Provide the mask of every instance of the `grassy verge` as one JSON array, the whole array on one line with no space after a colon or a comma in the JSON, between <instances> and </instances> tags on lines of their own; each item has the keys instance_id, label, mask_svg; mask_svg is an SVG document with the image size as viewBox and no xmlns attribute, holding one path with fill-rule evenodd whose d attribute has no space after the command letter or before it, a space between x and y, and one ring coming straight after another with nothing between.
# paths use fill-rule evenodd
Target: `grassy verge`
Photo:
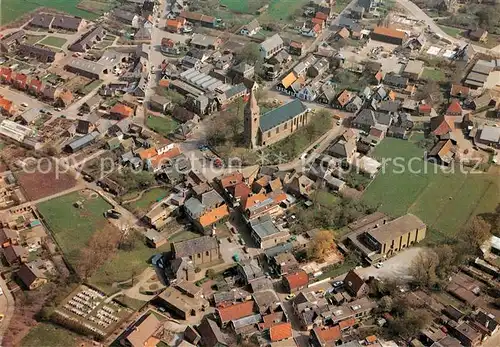
<instances>
[{"instance_id":1,"label":"grassy verge","mask_svg":"<svg viewBox=\"0 0 500 347\"><path fill-rule=\"evenodd\" d=\"M429 68L425 67L423 71L421 77L422 79L435 81L438 82L444 81L446 78L445 74L442 70L432 69L434 68Z\"/></svg>"},{"instance_id":2,"label":"grassy verge","mask_svg":"<svg viewBox=\"0 0 500 347\"><path fill-rule=\"evenodd\" d=\"M463 29L459 28L442 25L439 25L440 28L447 34L453 37L461 36Z\"/></svg>"}]
</instances>

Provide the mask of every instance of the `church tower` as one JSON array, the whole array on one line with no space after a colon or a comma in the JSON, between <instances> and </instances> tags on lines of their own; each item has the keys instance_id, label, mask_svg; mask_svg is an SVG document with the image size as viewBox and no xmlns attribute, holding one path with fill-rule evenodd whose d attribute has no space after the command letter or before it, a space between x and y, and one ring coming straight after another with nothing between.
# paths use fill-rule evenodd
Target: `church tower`
<instances>
[{"instance_id":1,"label":"church tower","mask_svg":"<svg viewBox=\"0 0 500 347\"><path fill-rule=\"evenodd\" d=\"M249 100L245 107L244 112L244 132L245 140L246 144L249 148L254 149L258 147L258 133L260 122L260 109L257 103L253 90L251 90Z\"/></svg>"}]
</instances>

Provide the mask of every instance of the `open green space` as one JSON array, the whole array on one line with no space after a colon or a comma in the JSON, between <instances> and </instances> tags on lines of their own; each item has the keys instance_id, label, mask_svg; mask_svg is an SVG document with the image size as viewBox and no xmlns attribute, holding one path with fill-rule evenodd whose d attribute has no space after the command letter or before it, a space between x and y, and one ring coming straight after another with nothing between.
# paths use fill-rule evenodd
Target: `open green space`
<instances>
[{"instance_id":1,"label":"open green space","mask_svg":"<svg viewBox=\"0 0 500 347\"><path fill-rule=\"evenodd\" d=\"M67 42L67 40L63 38L52 36L47 36L47 37L40 41L39 43L41 44L50 46L60 48Z\"/></svg>"},{"instance_id":2,"label":"open green space","mask_svg":"<svg viewBox=\"0 0 500 347\"><path fill-rule=\"evenodd\" d=\"M176 120L169 116L158 116L148 115L146 122L147 127L148 127L157 133L165 137L174 132L180 124Z\"/></svg>"},{"instance_id":3,"label":"open green space","mask_svg":"<svg viewBox=\"0 0 500 347\"><path fill-rule=\"evenodd\" d=\"M2 0L0 3L0 25L5 25L18 19L27 13L41 7L46 7L51 8L68 13L68 14L81 17L92 20L98 18L97 14L77 8L77 6L80 0L45 0L29 1L7 0Z\"/></svg>"},{"instance_id":4,"label":"open green space","mask_svg":"<svg viewBox=\"0 0 500 347\"><path fill-rule=\"evenodd\" d=\"M112 285L113 283L127 281L140 275L150 264L150 258L156 254L170 250L170 244L164 245L156 249L150 248L142 242L136 242L135 247L129 251L119 250L102 266L93 274L89 280L90 283L108 294L116 292L121 288Z\"/></svg>"},{"instance_id":5,"label":"open green space","mask_svg":"<svg viewBox=\"0 0 500 347\"><path fill-rule=\"evenodd\" d=\"M43 346L60 347L69 347L78 346L82 339L76 334L67 329L48 323L40 323L32 328L26 336L21 340L21 347L39 347Z\"/></svg>"},{"instance_id":6,"label":"open green space","mask_svg":"<svg viewBox=\"0 0 500 347\"><path fill-rule=\"evenodd\" d=\"M441 25L438 26L447 34L453 37L456 37L461 35L463 31L463 29L449 26Z\"/></svg>"},{"instance_id":7,"label":"open green space","mask_svg":"<svg viewBox=\"0 0 500 347\"><path fill-rule=\"evenodd\" d=\"M37 208L63 252L68 262L73 265L76 265L80 254L80 250L85 246L94 232L102 225L107 222L102 213L111 208L111 205L94 192L86 191L84 192L75 192L40 203ZM82 201L81 208L73 206L78 201Z\"/></svg>"},{"instance_id":8,"label":"open green space","mask_svg":"<svg viewBox=\"0 0 500 347\"><path fill-rule=\"evenodd\" d=\"M133 210L137 210L144 211L148 209L152 205L162 199L166 197L170 194L169 190L165 188L154 188L142 194L141 198L126 205L126 208Z\"/></svg>"},{"instance_id":9,"label":"open green space","mask_svg":"<svg viewBox=\"0 0 500 347\"><path fill-rule=\"evenodd\" d=\"M227 7L228 9L237 13L255 14L257 10L268 3L268 0L220 0L220 4Z\"/></svg>"},{"instance_id":10,"label":"open green space","mask_svg":"<svg viewBox=\"0 0 500 347\"><path fill-rule=\"evenodd\" d=\"M171 243L179 242L195 238L200 237L200 234L188 230L184 230L180 232L173 235L168 238L168 241Z\"/></svg>"},{"instance_id":11,"label":"open green space","mask_svg":"<svg viewBox=\"0 0 500 347\"><path fill-rule=\"evenodd\" d=\"M385 167L368 187L363 195L363 200L373 206L377 206L379 210L393 217L397 217L409 212L414 214L423 220L427 225L430 231L427 236L434 241L438 241L455 237L471 216L479 213L492 212L500 202L498 194L500 187L499 177L484 173L476 173L462 172L456 167L453 173L451 168L446 168L435 165L423 159L423 149L418 147L416 143L422 136L418 135L413 137L408 141L392 138L386 138L374 149L373 158L386 163Z\"/></svg>"},{"instance_id":12,"label":"open green space","mask_svg":"<svg viewBox=\"0 0 500 347\"><path fill-rule=\"evenodd\" d=\"M303 6L309 3L309 0L270 0L268 9L259 16L259 21L265 22L288 21L292 21L296 18L295 13L302 9Z\"/></svg>"},{"instance_id":13,"label":"open green space","mask_svg":"<svg viewBox=\"0 0 500 347\"><path fill-rule=\"evenodd\" d=\"M337 0L335 4L335 12L338 13L342 12L350 2L350 0Z\"/></svg>"},{"instance_id":14,"label":"open green space","mask_svg":"<svg viewBox=\"0 0 500 347\"><path fill-rule=\"evenodd\" d=\"M446 77L445 73L441 70L432 68L425 67L423 71L421 77L422 79L435 81L438 82L444 81Z\"/></svg>"}]
</instances>

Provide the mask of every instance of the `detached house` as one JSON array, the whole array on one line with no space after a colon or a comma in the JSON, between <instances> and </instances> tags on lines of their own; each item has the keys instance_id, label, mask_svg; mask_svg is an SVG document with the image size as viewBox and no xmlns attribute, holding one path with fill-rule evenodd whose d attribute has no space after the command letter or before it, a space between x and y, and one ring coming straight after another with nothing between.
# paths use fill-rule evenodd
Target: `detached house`
<instances>
[{"instance_id":1,"label":"detached house","mask_svg":"<svg viewBox=\"0 0 500 347\"><path fill-rule=\"evenodd\" d=\"M243 26L244 27L240 30L240 34L244 36L252 36L256 34L260 31L261 28L260 25L256 19L254 19L249 23Z\"/></svg>"},{"instance_id":2,"label":"detached house","mask_svg":"<svg viewBox=\"0 0 500 347\"><path fill-rule=\"evenodd\" d=\"M267 59L268 59L272 56L280 51L284 48L284 43L281 37L277 34L275 34L260 44L260 46L259 50L262 58Z\"/></svg>"}]
</instances>

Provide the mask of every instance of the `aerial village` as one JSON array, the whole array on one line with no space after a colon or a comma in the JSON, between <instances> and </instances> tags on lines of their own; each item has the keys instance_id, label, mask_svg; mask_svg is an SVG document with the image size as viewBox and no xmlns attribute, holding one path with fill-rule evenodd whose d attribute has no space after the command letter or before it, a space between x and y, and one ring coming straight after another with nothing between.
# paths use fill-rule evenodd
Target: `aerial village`
<instances>
[{"instance_id":1,"label":"aerial village","mask_svg":"<svg viewBox=\"0 0 500 347\"><path fill-rule=\"evenodd\" d=\"M482 1L477 23L457 33L441 22L467 12L468 1L295 0L217 1L186 0L122 0L91 20L43 7L0 30L0 346L248 347L405 346L421 347L500 346L500 298L500 42L485 15L498 9L494 1Z\"/></svg>"}]
</instances>

